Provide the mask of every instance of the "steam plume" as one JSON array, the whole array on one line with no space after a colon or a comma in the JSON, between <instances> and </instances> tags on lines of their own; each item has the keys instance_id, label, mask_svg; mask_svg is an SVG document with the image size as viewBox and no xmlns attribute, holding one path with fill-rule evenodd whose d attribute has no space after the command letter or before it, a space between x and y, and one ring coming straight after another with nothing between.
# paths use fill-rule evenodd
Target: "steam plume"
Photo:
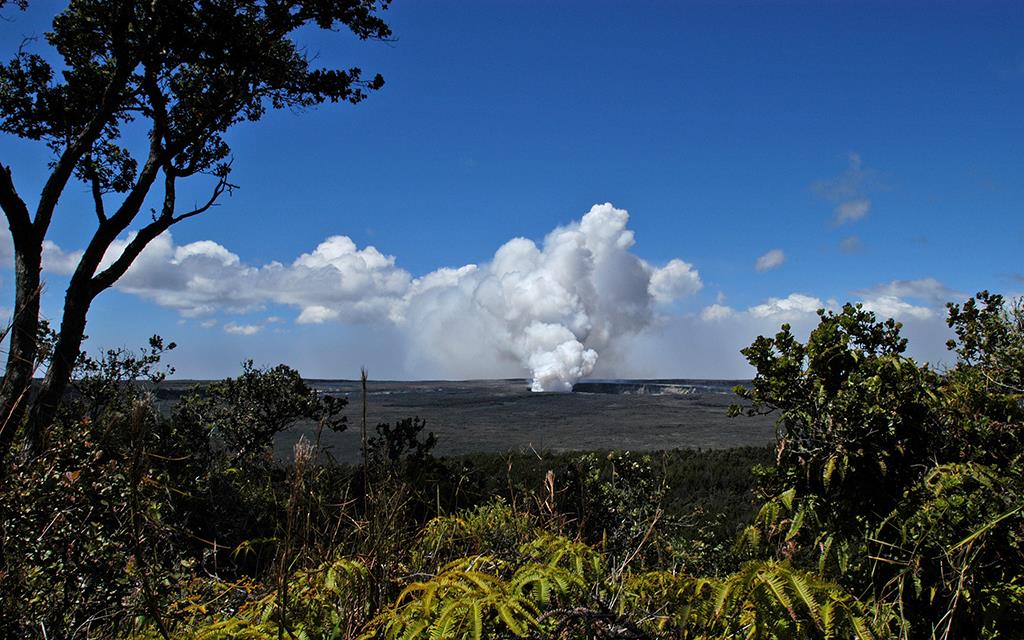
<instances>
[{"instance_id":1,"label":"steam plume","mask_svg":"<svg viewBox=\"0 0 1024 640\"><path fill-rule=\"evenodd\" d=\"M406 329L416 355L446 364L469 358L510 359L531 373L533 391L569 391L577 380L593 372L600 353L621 336L637 333L651 323L655 304L699 290L702 285L696 269L678 259L656 269L630 252L635 242L633 232L627 229L628 213L607 203L595 206L577 222L553 230L539 247L529 239L515 238L501 246L489 264L437 271L414 281L395 320Z\"/></svg>"}]
</instances>

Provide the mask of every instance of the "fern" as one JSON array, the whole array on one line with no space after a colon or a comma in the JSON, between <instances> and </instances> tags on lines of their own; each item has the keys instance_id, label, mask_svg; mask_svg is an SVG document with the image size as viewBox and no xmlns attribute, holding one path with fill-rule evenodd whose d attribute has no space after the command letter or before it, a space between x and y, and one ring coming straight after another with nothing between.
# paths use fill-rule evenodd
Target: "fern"
<instances>
[{"instance_id":1,"label":"fern","mask_svg":"<svg viewBox=\"0 0 1024 640\"><path fill-rule=\"evenodd\" d=\"M588 577L597 575L600 562L599 556L587 546L558 537L543 535L520 547L520 565L492 556L473 556L457 559L442 567L439 573L428 580L409 583L399 594L393 604L370 622L361 637L399 639L427 638L433 640L489 637L497 628L516 637L525 637L542 629L541 615L544 610L559 603L566 595L582 592Z\"/></svg>"}]
</instances>

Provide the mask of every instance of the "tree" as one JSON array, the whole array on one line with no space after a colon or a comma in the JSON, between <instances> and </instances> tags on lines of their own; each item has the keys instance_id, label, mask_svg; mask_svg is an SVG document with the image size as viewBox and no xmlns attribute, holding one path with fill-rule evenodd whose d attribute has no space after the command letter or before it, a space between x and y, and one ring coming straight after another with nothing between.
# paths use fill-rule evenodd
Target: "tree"
<instances>
[{"instance_id":1,"label":"tree","mask_svg":"<svg viewBox=\"0 0 1024 640\"><path fill-rule=\"evenodd\" d=\"M319 427L338 432L347 429L347 417L341 414L347 403L346 399L321 394L307 386L297 371L283 364L267 369L256 368L251 359L243 363L243 373L236 379L229 378L196 388L182 398L174 410L174 421L197 431L208 431L227 459L234 463L268 457L276 436L303 419L317 422Z\"/></svg>"},{"instance_id":2,"label":"tree","mask_svg":"<svg viewBox=\"0 0 1024 640\"><path fill-rule=\"evenodd\" d=\"M388 39L392 31L379 15L391 0L266 0L261 2L236 0L73 0L54 20L46 39L63 61L59 74L44 57L22 50L5 66L0 65L0 132L45 144L54 152L49 173L32 212L17 188L13 169L0 157L0 205L10 226L15 252L15 308L9 338L9 352L0 397L0 461L8 454L22 425L30 446L37 450L65 390L82 344L89 307L98 294L115 284L150 241L177 223L209 211L233 186L229 181L232 155L224 134L236 123L259 120L268 109L311 107L327 101L357 103L384 84L380 75L364 80L360 69L318 69L292 37L302 28L347 28L360 39ZM84 182L91 190L96 225L67 287L60 326L40 391L30 400L29 387L40 358L40 303L42 246L65 189L72 179ZM181 211L175 197L178 180L206 175L212 186L207 201ZM133 150L126 123L144 123L149 131L143 150ZM149 217L139 215L150 192L158 185L155 195L163 200ZM106 256L114 240L132 230L120 255ZM25 9L25 0L11 3Z\"/></svg>"},{"instance_id":3,"label":"tree","mask_svg":"<svg viewBox=\"0 0 1024 640\"><path fill-rule=\"evenodd\" d=\"M815 496L831 509L830 525L854 527L860 514L877 519L887 515L907 487L924 474L917 463L934 453L938 428L931 401L938 380L930 369L903 355L908 341L900 336L901 325L892 318L878 323L873 312L847 303L840 312L819 310L820 325L812 331L806 344L799 343L786 324L775 337L760 337L742 352L757 372L749 388L737 387L738 396L749 401L748 414L779 412L777 455L780 492L795 488L798 497Z\"/></svg>"},{"instance_id":4,"label":"tree","mask_svg":"<svg viewBox=\"0 0 1024 640\"><path fill-rule=\"evenodd\" d=\"M819 311L820 322L803 345L785 324L774 337L760 337L742 352L758 372L749 388L737 388L750 413L778 412L777 467L764 471L762 489L769 498L743 539L781 556L868 596L884 611L898 612L904 626L900 637L999 637L1020 626L1024 609L1021 568L1024 564L1024 484L1022 447L1024 428L1024 312L1018 299L1007 304L1003 297L983 291L962 304L949 304L947 324L956 336L947 345L958 356L954 367L938 372L903 355L906 344L897 321L878 322L872 312L847 303L840 312Z\"/></svg>"}]
</instances>

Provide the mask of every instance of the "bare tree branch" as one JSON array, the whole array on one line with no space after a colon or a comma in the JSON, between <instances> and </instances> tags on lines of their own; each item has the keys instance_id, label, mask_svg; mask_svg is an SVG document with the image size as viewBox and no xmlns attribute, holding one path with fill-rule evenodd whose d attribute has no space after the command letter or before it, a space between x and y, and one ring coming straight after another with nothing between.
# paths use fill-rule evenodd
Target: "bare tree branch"
<instances>
[{"instance_id":1,"label":"bare tree branch","mask_svg":"<svg viewBox=\"0 0 1024 640\"><path fill-rule=\"evenodd\" d=\"M211 196L206 203L188 212L174 216L172 220L172 225L181 221L204 213L214 206L216 206L217 200L225 193L231 193L237 186L226 181L226 177L222 177L215 187Z\"/></svg>"}]
</instances>

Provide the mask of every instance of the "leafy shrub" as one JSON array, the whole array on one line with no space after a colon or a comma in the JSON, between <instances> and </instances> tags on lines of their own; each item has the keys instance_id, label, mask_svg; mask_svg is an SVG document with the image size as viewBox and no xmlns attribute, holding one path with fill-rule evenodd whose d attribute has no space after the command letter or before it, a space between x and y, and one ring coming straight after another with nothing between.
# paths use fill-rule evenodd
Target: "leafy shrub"
<instances>
[{"instance_id":1,"label":"leafy shrub","mask_svg":"<svg viewBox=\"0 0 1024 640\"><path fill-rule=\"evenodd\" d=\"M889 616L876 618L869 608L834 584L792 567L788 562L770 561L747 562L740 570L721 579L698 577L661 571L629 576L625 583L626 595L623 606L653 637L692 638L729 638L740 637L762 639L821 638L887 638Z\"/></svg>"},{"instance_id":2,"label":"leafy shrub","mask_svg":"<svg viewBox=\"0 0 1024 640\"><path fill-rule=\"evenodd\" d=\"M936 466L872 536L872 556L878 559L875 571L879 581L887 577L885 590L899 594L899 604L909 619L929 621L933 635L952 637L974 634L978 637L1000 637L1000 630L1019 628L1024 620L1024 468L1001 470L972 463L955 463Z\"/></svg>"},{"instance_id":3,"label":"leafy shrub","mask_svg":"<svg viewBox=\"0 0 1024 640\"><path fill-rule=\"evenodd\" d=\"M949 304L949 324L957 336L948 345L959 356L955 367L941 376L901 355L905 347L898 322L876 322L873 314L848 304L840 314L820 312L821 322L804 345L795 340L786 325L774 338L760 338L744 352L758 371L751 388L736 391L751 402L748 411L780 410L778 465L765 475L767 500L743 537L769 557L787 558L870 594L879 610L898 611L900 637L952 637L967 634L998 638L1019 626L1024 540L1021 436L1024 432L1024 390L1020 386L1024 369L1024 315L1019 302L1007 308L1002 297L982 292L962 305Z\"/></svg>"},{"instance_id":4,"label":"leafy shrub","mask_svg":"<svg viewBox=\"0 0 1024 640\"><path fill-rule=\"evenodd\" d=\"M486 503L450 516L440 516L433 519L423 527L412 553L412 566L419 571L426 571L462 556L485 554L506 560L513 556L519 547L538 532L538 519L534 515L514 510L504 499L499 496Z\"/></svg>"},{"instance_id":5,"label":"leafy shrub","mask_svg":"<svg viewBox=\"0 0 1024 640\"><path fill-rule=\"evenodd\" d=\"M804 345L795 339L787 324L772 338L762 336L742 352L758 371L749 389L737 386L736 393L750 402L747 413L778 411L778 493L795 487L798 497L819 496L818 504L830 512L817 514L833 530L859 533L866 522L876 522L890 512L906 489L924 474L919 462L928 459L934 448L937 423L932 407L936 377L929 369L902 355L907 341L899 335L900 325L893 320L876 322L874 314L849 303L838 313L819 311L820 321Z\"/></svg>"},{"instance_id":6,"label":"leafy shrub","mask_svg":"<svg viewBox=\"0 0 1024 640\"><path fill-rule=\"evenodd\" d=\"M600 545L611 555L625 561L645 546L654 528L663 517L661 501L666 491L663 479L655 467L653 456L627 452L612 452L604 456L585 454L575 458L567 482L569 489L563 500L564 508L579 519L578 527L585 541Z\"/></svg>"},{"instance_id":7,"label":"leafy shrub","mask_svg":"<svg viewBox=\"0 0 1024 640\"><path fill-rule=\"evenodd\" d=\"M51 637L87 636L93 627L118 629L133 614L156 609L161 593L181 574L191 571L192 562L185 552L188 546L175 529L186 519L169 495L169 487L178 481L172 463L174 452L163 448L159 418L148 404L139 401L127 415L106 411L102 423L83 418L53 426L53 440L41 457L20 462L0 484L0 533L3 561L0 577L0 636L19 637L37 633Z\"/></svg>"},{"instance_id":8,"label":"leafy shrub","mask_svg":"<svg viewBox=\"0 0 1024 640\"><path fill-rule=\"evenodd\" d=\"M243 373L236 379L229 378L198 387L184 397L175 407L174 420L179 423L200 426L208 432L212 441L220 445L222 451L231 463L242 461L250 464L267 458L270 454L275 436L302 420L310 420L325 428L335 431L343 431L347 426L347 417L341 414L347 403L345 399L321 394L307 386L296 370L284 365L264 369L256 368L251 360L243 362Z\"/></svg>"},{"instance_id":9,"label":"leafy shrub","mask_svg":"<svg viewBox=\"0 0 1024 640\"><path fill-rule=\"evenodd\" d=\"M899 326L851 305L826 314L804 345L786 328L743 351L758 370L750 389L739 389L749 412L777 411L780 417L775 461L766 449L712 452L479 455L451 460L433 459L434 438L416 418L376 427L363 467L336 466L315 444L300 439L291 462L272 458L274 437L299 420L317 420L323 428L344 429L343 401L320 397L289 368L257 369L247 362L240 377L194 390L169 418L154 411L147 392L163 375L157 368L162 342L139 354L115 350L87 363L40 457L21 456L0 483L0 598L0 635L194 638L719 638L860 638L1011 637L1024 623L1024 390L1024 310L986 291L949 311L957 364L941 373L906 358ZM739 546L728 544L739 529Z\"/></svg>"}]
</instances>

